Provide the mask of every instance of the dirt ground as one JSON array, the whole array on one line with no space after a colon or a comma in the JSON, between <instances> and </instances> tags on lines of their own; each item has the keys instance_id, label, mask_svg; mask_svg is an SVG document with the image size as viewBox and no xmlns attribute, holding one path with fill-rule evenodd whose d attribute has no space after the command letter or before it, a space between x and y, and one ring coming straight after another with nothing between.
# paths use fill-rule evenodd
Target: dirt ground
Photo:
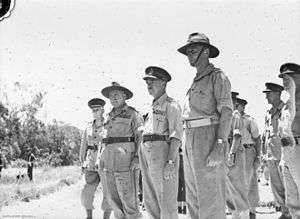
<instances>
[{"instance_id":1,"label":"dirt ground","mask_svg":"<svg viewBox=\"0 0 300 219\"><path fill-rule=\"evenodd\" d=\"M57 219L80 219L85 218L85 212L80 202L80 191L83 184L83 179L77 184L71 186L67 186L63 188L59 191L50 195L44 196L37 200L32 200L29 202L18 202L10 206L3 207L2 212L2 219L20 218ZM265 208L258 208L257 219L274 219L278 218L281 214L275 212L273 208L263 207ZM102 197L101 188L99 188L95 198L95 205L94 218L101 218L102 212L100 208L101 199ZM269 186L260 185L260 190L261 200L266 202L272 200L272 195ZM180 219L185 219L188 218L184 215L180 215ZM147 218L146 214L147 213L143 212L145 218ZM226 217L231 219L231 216ZM112 215L111 218L115 218Z\"/></svg>"}]
</instances>

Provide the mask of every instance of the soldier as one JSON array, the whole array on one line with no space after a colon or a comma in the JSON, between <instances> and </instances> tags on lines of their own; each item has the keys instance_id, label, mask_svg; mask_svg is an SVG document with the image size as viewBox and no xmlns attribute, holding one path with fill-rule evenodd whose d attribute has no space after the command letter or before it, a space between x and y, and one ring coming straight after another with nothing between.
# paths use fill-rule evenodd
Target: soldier
<instances>
[{"instance_id":1,"label":"soldier","mask_svg":"<svg viewBox=\"0 0 300 219\"><path fill-rule=\"evenodd\" d=\"M35 158L36 157L32 154L34 153L30 153L28 160L27 167L27 174L30 181L34 180L33 179L33 170Z\"/></svg>"},{"instance_id":2,"label":"soldier","mask_svg":"<svg viewBox=\"0 0 300 219\"><path fill-rule=\"evenodd\" d=\"M229 139L230 147L227 160L228 168L228 174L227 172L228 179L226 187L227 197L227 204L228 208L232 211L232 219L249 218L249 210L248 194L245 189L246 185L245 176L245 150L241 143L241 138L242 126L241 115L236 109L236 101L238 93L236 92L232 92L232 98L233 104L235 109L233 113L233 117L231 125L231 130L229 135Z\"/></svg>"},{"instance_id":3,"label":"soldier","mask_svg":"<svg viewBox=\"0 0 300 219\"><path fill-rule=\"evenodd\" d=\"M113 82L112 85L107 87L102 90L102 94L107 98L109 98L113 108L109 114L105 126L107 133L106 138L102 140L106 145L102 155L102 159L104 163L104 170L106 177L108 192L112 207L114 211L115 218L119 219L128 218L141 218L142 216L139 210L138 191L139 165L138 150L142 141L143 120L139 113L134 108L127 105L126 100L130 99L133 95L131 91L115 82Z\"/></svg>"},{"instance_id":4,"label":"soldier","mask_svg":"<svg viewBox=\"0 0 300 219\"><path fill-rule=\"evenodd\" d=\"M218 56L219 50L214 46L209 43L209 39L203 34L197 33L193 33L189 35L187 44L177 50L187 56L191 66L196 68L197 72L190 89L187 91L187 100L183 112L185 131L184 167L186 186L186 194L188 210L191 218L210 219L221 219L226 217L225 210L225 167L224 169L225 154L232 116L233 109L231 95L231 85L229 80L225 74L219 69L209 62L209 58L214 58Z\"/></svg>"},{"instance_id":5,"label":"soldier","mask_svg":"<svg viewBox=\"0 0 300 219\"><path fill-rule=\"evenodd\" d=\"M266 94L267 102L272 105L271 109L267 111L265 118L265 130L262 138L263 140L262 151L264 158L267 162L268 168L269 170L271 187L274 198L274 200L280 207L282 214L279 219L292 218L289 214L288 209L285 204L285 192L282 172L281 172L279 168L279 164L281 157L281 142L279 137L278 126L278 121L280 117L283 106L284 108L284 103L280 99L281 94L283 87L277 84L271 83L265 83L266 89L262 92Z\"/></svg>"},{"instance_id":6,"label":"soldier","mask_svg":"<svg viewBox=\"0 0 300 219\"><path fill-rule=\"evenodd\" d=\"M243 99L237 98L237 109L241 115L242 121L242 130L241 134L242 136L241 143L245 149L246 162L245 167L246 189L247 187L249 206L249 211L250 219L256 219L256 207L258 207L259 197L258 189L258 185L257 170L260 164L261 141L259 132L257 124L253 118L249 115L245 113L245 106L247 105L247 101Z\"/></svg>"},{"instance_id":7,"label":"soldier","mask_svg":"<svg viewBox=\"0 0 300 219\"><path fill-rule=\"evenodd\" d=\"M279 121L279 134L281 138L282 150L282 155L280 165L282 167L285 186L286 207L288 207L293 219L299 219L300 217L300 147L300 113L299 109L300 105L300 65L293 63L285 63L280 68L280 73L279 77L283 79L283 83L285 91L287 91L289 95L289 98L286 104L281 113L281 117Z\"/></svg>"},{"instance_id":8,"label":"soldier","mask_svg":"<svg viewBox=\"0 0 300 219\"><path fill-rule=\"evenodd\" d=\"M149 110L148 117L145 123L143 139L143 144L140 151L140 161L143 180L143 190L145 207L150 217L154 219L174 219L178 218L177 208L178 180L179 156L178 152L180 145L183 132L181 114L181 109L178 103L167 95L166 90L166 85L171 79L171 77L167 71L159 67L151 66L145 69L146 74L143 79L146 81L148 92L154 99L151 107Z\"/></svg>"},{"instance_id":9,"label":"soldier","mask_svg":"<svg viewBox=\"0 0 300 219\"><path fill-rule=\"evenodd\" d=\"M85 177L85 184L81 192L81 204L85 207L87 216L88 219L91 219L93 215L93 204L95 192L101 180L102 181L103 193L103 199L101 207L103 211L103 219L108 219L110 216L112 210L108 203L105 184L103 181L104 177L100 176L99 167L98 154L102 149L101 141L105 133L104 126L104 119L103 117L105 101L101 99L97 98L93 98L88 102L88 106L91 108L93 115L93 121L89 123L88 127L85 130L82 137L80 151L80 162L81 162Z\"/></svg>"}]
</instances>

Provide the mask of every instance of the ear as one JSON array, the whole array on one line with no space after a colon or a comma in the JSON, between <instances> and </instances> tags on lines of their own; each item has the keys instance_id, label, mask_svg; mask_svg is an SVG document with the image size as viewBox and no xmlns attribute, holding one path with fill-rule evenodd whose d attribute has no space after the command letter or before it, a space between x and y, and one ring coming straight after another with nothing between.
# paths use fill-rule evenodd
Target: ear
<instances>
[{"instance_id":1,"label":"ear","mask_svg":"<svg viewBox=\"0 0 300 219\"><path fill-rule=\"evenodd\" d=\"M203 52L208 58L209 56L210 52L208 47L205 47Z\"/></svg>"}]
</instances>

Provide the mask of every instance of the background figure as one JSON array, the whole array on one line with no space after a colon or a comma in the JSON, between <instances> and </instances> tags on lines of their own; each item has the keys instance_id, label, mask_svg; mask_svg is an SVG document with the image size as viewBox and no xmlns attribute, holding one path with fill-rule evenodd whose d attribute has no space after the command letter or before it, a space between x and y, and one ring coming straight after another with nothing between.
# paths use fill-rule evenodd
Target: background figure
<instances>
[{"instance_id":1,"label":"background figure","mask_svg":"<svg viewBox=\"0 0 300 219\"><path fill-rule=\"evenodd\" d=\"M287 91L289 95L289 98L286 104L281 113L281 116L279 122L279 130L281 139L282 149L282 155L280 165L283 171L283 174L286 192L286 206L288 207L293 219L300 219L300 150L300 80L300 65L293 63L285 63L280 68L280 73L279 77L283 79L283 83L285 91Z\"/></svg>"},{"instance_id":2,"label":"background figure","mask_svg":"<svg viewBox=\"0 0 300 219\"><path fill-rule=\"evenodd\" d=\"M88 106L91 108L93 115L93 121L89 123L88 127L85 130L82 137L80 151L80 160L84 174L85 179L85 183L83 188L81 192L81 202L84 207L86 211L87 219L92 219L94 206L93 207L94 196L98 186L101 181L102 183L103 199L102 201L103 219L108 219L110 216L112 210L108 202L106 189L104 181L105 180L101 173L99 166L100 166L100 154L102 149L102 145L101 141L105 134L104 129L104 119L103 117L105 101L101 99L97 98L93 98L88 102Z\"/></svg>"},{"instance_id":3,"label":"background figure","mask_svg":"<svg viewBox=\"0 0 300 219\"><path fill-rule=\"evenodd\" d=\"M231 129L228 141L230 146L227 160L227 164L228 170L226 184L226 202L228 207L232 213L232 219L249 218L249 210L248 194L246 189L245 174L245 150L241 142L242 135L241 134L243 126L240 113L235 109L233 113L233 117L231 125ZM232 92L232 99L234 107L236 106L236 98L238 94L237 92Z\"/></svg>"},{"instance_id":4,"label":"background figure","mask_svg":"<svg viewBox=\"0 0 300 219\"><path fill-rule=\"evenodd\" d=\"M278 121L280 117L282 109L285 105L280 99L281 94L283 87L277 84L271 83L265 83L266 89L262 92L266 94L267 102L272 105L271 109L267 111L265 118L265 129L263 135L262 152L265 161L266 159L270 177L271 187L275 202L276 206L280 206L281 212L282 212L281 219L290 218L288 210L285 203L285 191L282 172L279 166L280 161L281 157L281 143L278 130Z\"/></svg>"},{"instance_id":5,"label":"background figure","mask_svg":"<svg viewBox=\"0 0 300 219\"><path fill-rule=\"evenodd\" d=\"M247 101L243 99L237 98L237 109L241 115L242 127L242 133L241 131L242 139L242 144L245 150L246 162L245 167L245 171L246 187L248 191L248 197L250 214L250 219L256 219L256 207L258 207L259 201L258 181L257 174L257 170L260 164L261 141L259 132L258 127L254 119L249 115L245 114L245 108Z\"/></svg>"},{"instance_id":6,"label":"background figure","mask_svg":"<svg viewBox=\"0 0 300 219\"><path fill-rule=\"evenodd\" d=\"M33 179L33 169L34 165L35 157L32 152L29 156L28 160L27 169L27 174L29 178L30 181L34 180Z\"/></svg>"},{"instance_id":7,"label":"background figure","mask_svg":"<svg viewBox=\"0 0 300 219\"><path fill-rule=\"evenodd\" d=\"M191 66L196 68L196 73L191 86L187 93L186 101L183 112L183 116L185 132L184 166L187 206L191 219L226 219L225 208L225 155L228 145L228 137L232 116L233 109L231 95L231 85L229 80L225 74L219 69L209 62L209 58L213 58L219 56L219 51L215 46L211 45L208 38L203 34L197 33L193 33L189 35L187 43L177 50L182 54L186 55Z\"/></svg>"}]
</instances>

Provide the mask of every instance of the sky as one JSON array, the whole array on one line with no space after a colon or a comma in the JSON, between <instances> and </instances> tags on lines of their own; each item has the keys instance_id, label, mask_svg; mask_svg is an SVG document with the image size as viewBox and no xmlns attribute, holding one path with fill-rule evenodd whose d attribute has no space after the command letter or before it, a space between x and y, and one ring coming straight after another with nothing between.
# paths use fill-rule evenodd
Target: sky
<instances>
[{"instance_id":1,"label":"sky","mask_svg":"<svg viewBox=\"0 0 300 219\"><path fill-rule=\"evenodd\" d=\"M209 1L146 1L66 0L28 0L17 2L11 16L0 23L0 90L8 94L10 104L17 105L27 101L31 94L41 90L46 92L44 104L39 115L42 120L49 122L55 119L69 123L82 129L91 118L91 113L87 105L89 99L99 97L106 100L106 112L111 108L108 100L101 96L101 90L113 81L118 82L131 90L135 96L127 102L142 112L146 111L152 100L147 91L145 83L142 79L146 67L152 65L163 67L172 75L172 81L168 84L167 93L182 103L195 75L195 69L190 66L186 57L176 51L185 43L189 34L195 32L205 33L210 39L211 43L220 49L220 56L210 60L215 66L221 68L230 79L233 91L239 91L240 97L248 100L246 111L255 118L262 130L264 114L268 107L263 91L265 82L283 83L278 77L280 65L286 62L300 63L300 1L276 1L221 1L217 0ZM13 88L18 85L18 92Z\"/></svg>"}]
</instances>

